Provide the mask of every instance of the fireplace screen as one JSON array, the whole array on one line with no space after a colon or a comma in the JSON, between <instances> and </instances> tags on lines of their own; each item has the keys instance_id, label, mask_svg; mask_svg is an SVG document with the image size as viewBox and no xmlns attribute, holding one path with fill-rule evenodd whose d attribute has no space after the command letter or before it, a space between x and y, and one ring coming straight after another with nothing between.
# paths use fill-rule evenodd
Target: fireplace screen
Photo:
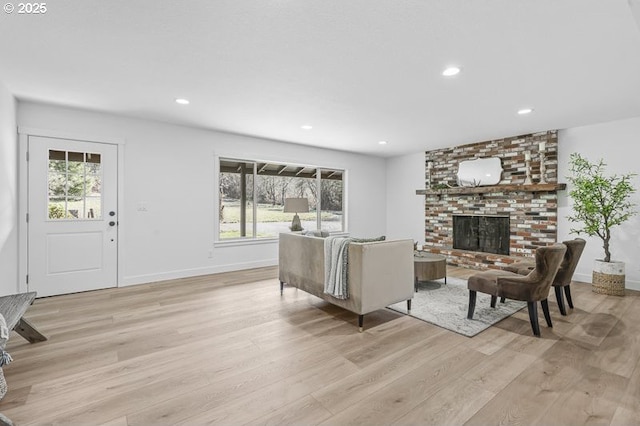
<instances>
[{"instance_id":1,"label":"fireplace screen","mask_svg":"<svg viewBox=\"0 0 640 426\"><path fill-rule=\"evenodd\" d=\"M501 216L475 216L453 215L453 248L458 249L498 254L509 255L510 226L509 221L509 217Z\"/></svg>"}]
</instances>

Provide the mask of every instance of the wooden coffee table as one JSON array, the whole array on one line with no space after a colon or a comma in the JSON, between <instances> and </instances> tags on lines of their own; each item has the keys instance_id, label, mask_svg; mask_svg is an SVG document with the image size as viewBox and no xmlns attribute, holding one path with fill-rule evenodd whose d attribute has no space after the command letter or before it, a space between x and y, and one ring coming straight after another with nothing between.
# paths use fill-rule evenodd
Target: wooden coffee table
<instances>
[{"instance_id":1,"label":"wooden coffee table","mask_svg":"<svg viewBox=\"0 0 640 426\"><path fill-rule=\"evenodd\" d=\"M418 290L418 283L421 281L429 281L444 278L446 285L446 257L442 255L419 251L414 254L414 273L415 279L414 284L414 288L417 293Z\"/></svg>"}]
</instances>

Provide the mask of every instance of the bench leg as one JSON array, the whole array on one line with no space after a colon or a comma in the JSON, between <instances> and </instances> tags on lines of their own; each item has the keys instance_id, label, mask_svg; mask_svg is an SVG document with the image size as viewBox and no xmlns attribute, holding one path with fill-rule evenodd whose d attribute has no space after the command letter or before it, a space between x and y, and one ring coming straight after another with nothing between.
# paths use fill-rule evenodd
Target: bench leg
<instances>
[{"instance_id":1,"label":"bench leg","mask_svg":"<svg viewBox=\"0 0 640 426\"><path fill-rule=\"evenodd\" d=\"M31 343L34 343L47 340L47 337L42 334L31 324L24 318L21 318L13 330L23 337Z\"/></svg>"},{"instance_id":2,"label":"bench leg","mask_svg":"<svg viewBox=\"0 0 640 426\"><path fill-rule=\"evenodd\" d=\"M13 426L14 424L9 418L4 415L5 414L0 413L0 426Z\"/></svg>"}]
</instances>

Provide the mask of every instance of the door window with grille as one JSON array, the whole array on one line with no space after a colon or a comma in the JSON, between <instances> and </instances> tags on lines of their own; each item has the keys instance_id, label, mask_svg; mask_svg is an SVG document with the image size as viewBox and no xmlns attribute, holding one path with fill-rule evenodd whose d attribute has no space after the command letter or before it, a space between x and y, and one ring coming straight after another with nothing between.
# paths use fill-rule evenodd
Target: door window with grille
<instances>
[{"instance_id":1,"label":"door window with grille","mask_svg":"<svg viewBox=\"0 0 640 426\"><path fill-rule=\"evenodd\" d=\"M102 218L102 196L101 192L102 180L101 155L94 153L54 150L49 150L48 159L48 220L89 220Z\"/></svg>"}]
</instances>

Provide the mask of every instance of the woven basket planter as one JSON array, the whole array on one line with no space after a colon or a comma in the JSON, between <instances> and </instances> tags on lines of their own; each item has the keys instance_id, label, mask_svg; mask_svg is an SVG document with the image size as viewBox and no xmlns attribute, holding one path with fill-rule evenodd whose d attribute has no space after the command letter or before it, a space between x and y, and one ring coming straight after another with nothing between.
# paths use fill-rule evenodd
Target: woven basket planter
<instances>
[{"instance_id":1,"label":"woven basket planter","mask_svg":"<svg viewBox=\"0 0 640 426\"><path fill-rule=\"evenodd\" d=\"M599 260L595 260L592 278L592 291L596 293L608 295L621 296L625 296L625 264L622 262L604 262Z\"/></svg>"}]
</instances>

